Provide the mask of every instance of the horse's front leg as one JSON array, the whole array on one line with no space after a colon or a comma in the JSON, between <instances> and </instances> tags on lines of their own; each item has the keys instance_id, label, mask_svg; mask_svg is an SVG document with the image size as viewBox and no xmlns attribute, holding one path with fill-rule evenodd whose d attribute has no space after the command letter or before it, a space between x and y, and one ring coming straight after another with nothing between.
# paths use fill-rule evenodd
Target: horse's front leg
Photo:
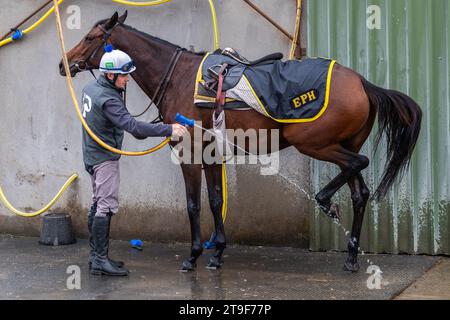
<instances>
[{"instance_id":1,"label":"horse's front leg","mask_svg":"<svg viewBox=\"0 0 450 320\"><path fill-rule=\"evenodd\" d=\"M222 215L223 202L222 171L222 165L218 164L211 165L205 165L204 167L207 184L210 207L214 218L215 228L215 252L208 263L207 268L212 269L220 268L223 263L222 258L223 252L226 247L226 243L224 227L224 223Z\"/></svg>"},{"instance_id":2,"label":"horse's front leg","mask_svg":"<svg viewBox=\"0 0 450 320\"><path fill-rule=\"evenodd\" d=\"M201 174L202 170L201 165L192 164L194 165L181 164L181 166L185 182L187 202L187 210L188 212L191 230L191 257L183 261L181 271L193 271L196 267L196 262L198 258L202 253L203 250L201 242L200 214L201 206Z\"/></svg>"}]
</instances>

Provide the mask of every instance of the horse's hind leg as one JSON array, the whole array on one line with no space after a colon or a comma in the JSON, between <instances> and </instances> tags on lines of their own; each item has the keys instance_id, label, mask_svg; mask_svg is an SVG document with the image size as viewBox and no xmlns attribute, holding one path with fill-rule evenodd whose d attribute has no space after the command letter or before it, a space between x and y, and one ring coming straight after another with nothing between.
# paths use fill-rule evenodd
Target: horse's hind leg
<instances>
[{"instance_id":1,"label":"horse's hind leg","mask_svg":"<svg viewBox=\"0 0 450 320\"><path fill-rule=\"evenodd\" d=\"M316 199L320 207L328 215L334 218L338 218L338 206L331 206L331 198L344 184L348 183L350 187L352 196L354 215L351 237L348 245L349 255L347 260L344 266L344 270L355 272L359 270L359 266L357 262L357 256L359 248L359 242L362 225L365 209L369 196L369 190L364 181L360 172L368 166L369 162L368 158L350 151L339 144L329 148L325 148L315 152L304 148L298 147L299 151L320 160L332 162L340 166L342 172L335 178L317 194Z\"/></svg>"},{"instance_id":2,"label":"horse's hind leg","mask_svg":"<svg viewBox=\"0 0 450 320\"><path fill-rule=\"evenodd\" d=\"M215 229L215 240L216 250L214 254L210 259L207 268L212 269L220 268L223 263L222 260L222 255L226 246L226 241L225 237L224 224L222 216L223 199L222 178L222 165L214 164L212 165L205 165L204 167L208 190L209 202L214 219Z\"/></svg>"},{"instance_id":3,"label":"horse's hind leg","mask_svg":"<svg viewBox=\"0 0 450 320\"><path fill-rule=\"evenodd\" d=\"M190 271L196 268L196 261L201 254L203 250L201 242L200 216L201 204L201 165L192 165L182 164L181 166L185 182L187 202L187 207L191 229L191 256L182 263L181 271Z\"/></svg>"},{"instance_id":4,"label":"horse's hind leg","mask_svg":"<svg viewBox=\"0 0 450 320\"><path fill-rule=\"evenodd\" d=\"M296 145L296 148L302 153L310 156L316 159L334 163L341 168L342 172L337 176L318 193L315 198L320 208L329 216L333 218L339 218L339 213L338 206L333 206L331 200L335 193L353 177L368 166L369 162L368 158L348 150L340 144L335 144L319 149L314 149L306 147L302 145Z\"/></svg>"},{"instance_id":5,"label":"horse's hind leg","mask_svg":"<svg viewBox=\"0 0 450 320\"><path fill-rule=\"evenodd\" d=\"M351 195L354 213L353 223L351 233L351 239L349 240L348 247L349 255L346 262L344 266L344 271L350 271L355 272L359 270L359 265L357 262L357 257L359 249L359 243L362 225L366 206L370 195L370 192L361 174L361 172L347 181L351 191Z\"/></svg>"}]
</instances>

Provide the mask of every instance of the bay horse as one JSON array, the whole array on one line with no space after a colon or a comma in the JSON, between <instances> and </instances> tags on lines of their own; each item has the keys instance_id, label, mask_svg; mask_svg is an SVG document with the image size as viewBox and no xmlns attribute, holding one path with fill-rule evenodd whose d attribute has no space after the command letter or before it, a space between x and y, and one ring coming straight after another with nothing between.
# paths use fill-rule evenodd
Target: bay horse
<instances>
[{"instance_id":1,"label":"bay horse","mask_svg":"<svg viewBox=\"0 0 450 320\"><path fill-rule=\"evenodd\" d=\"M329 107L319 119L307 123L281 124L252 110L242 111L226 110L227 129L267 129L270 135L270 130L280 130L279 150L292 146L302 153L316 159L335 163L342 171L315 196L318 205L329 216L338 217L338 206L332 203L332 196L347 183L350 189L354 215L348 247L348 256L343 270L355 272L359 270L357 259L360 235L366 206L370 196L370 192L360 172L369 165L369 159L359 153L364 143L371 133L377 114L379 123L378 142L384 133L387 139L387 164L380 183L374 195L375 200L381 201L395 180L409 164L420 130L422 114L420 107L413 99L402 93L377 87L352 70L336 64L331 79ZM128 12L120 16L116 13L110 18L99 21L79 43L67 53L72 77L83 71L97 69L106 43L129 54L135 62L137 70L131 75L148 97L153 96L175 52L181 48L166 41L137 30L124 24ZM193 104L194 87L199 66L205 54L183 50L176 65L158 109L165 123L174 123L177 112L203 123L204 127L211 128L213 109L199 109ZM196 269L196 262L203 250L201 241L200 212L202 164L181 164L186 189L187 207L191 230L191 256L182 262L182 270L188 271ZM221 164L209 164L203 163L206 178L209 202L215 222L216 248L206 267L219 268L222 264L222 256L227 243L221 213L223 201ZM64 66L60 62L60 73L65 77Z\"/></svg>"}]
</instances>

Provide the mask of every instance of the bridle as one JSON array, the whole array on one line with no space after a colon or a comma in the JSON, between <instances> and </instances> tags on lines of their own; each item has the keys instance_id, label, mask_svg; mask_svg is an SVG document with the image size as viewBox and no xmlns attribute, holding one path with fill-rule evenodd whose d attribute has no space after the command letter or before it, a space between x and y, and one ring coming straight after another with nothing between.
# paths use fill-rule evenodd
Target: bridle
<instances>
[{"instance_id":1,"label":"bridle","mask_svg":"<svg viewBox=\"0 0 450 320\"><path fill-rule=\"evenodd\" d=\"M98 51L106 45L114 29L118 24L115 24L110 30L106 30L102 25L98 25L98 26L103 33L104 33L101 44L90 54L88 58L83 60L79 60L74 63L74 65L77 69L78 72L89 71L96 79L95 75L92 70L96 68L90 64L91 59L92 59L97 55Z\"/></svg>"},{"instance_id":2,"label":"bridle","mask_svg":"<svg viewBox=\"0 0 450 320\"><path fill-rule=\"evenodd\" d=\"M132 115L133 117L137 117L141 116L149 110L153 103L154 103L158 110L158 115L156 119L150 122L154 124L164 121L159 107L165 95L167 88L179 59L181 55L186 49L177 46L164 73L154 94L151 99L149 106L141 113L136 115ZM107 30L101 25L97 25L104 34L102 39L102 43L91 53L87 59L77 61L74 65L78 70L79 72L88 71L96 78L93 70L95 67L90 64L91 59L95 57L100 49L104 47L108 42L115 27L121 23L118 23L111 28L112 29ZM126 94L123 99L126 101ZM80 66L81 63L83 67Z\"/></svg>"},{"instance_id":3,"label":"bridle","mask_svg":"<svg viewBox=\"0 0 450 320\"><path fill-rule=\"evenodd\" d=\"M160 104L165 96L166 90L173 74L173 73L181 55L185 49L178 46L172 55L169 63L159 83L159 84L152 97L149 106L142 112L136 115L131 115L134 117L138 117L142 115L147 112L152 105L154 103L158 110L158 117L150 123L156 123L163 122L163 120L160 109Z\"/></svg>"}]
</instances>

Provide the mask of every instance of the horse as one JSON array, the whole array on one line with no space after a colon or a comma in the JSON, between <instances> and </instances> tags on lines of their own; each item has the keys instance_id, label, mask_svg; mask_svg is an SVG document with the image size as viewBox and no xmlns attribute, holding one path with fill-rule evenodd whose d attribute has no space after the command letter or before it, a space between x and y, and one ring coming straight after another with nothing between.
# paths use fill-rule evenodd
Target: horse
<instances>
[{"instance_id":1,"label":"horse","mask_svg":"<svg viewBox=\"0 0 450 320\"><path fill-rule=\"evenodd\" d=\"M408 166L420 132L422 113L420 106L410 97L403 93L378 87L368 81L364 77L352 70L336 63L331 77L329 105L325 113L318 119L312 122L286 124L277 122L253 110L240 111L226 110L227 129L262 129L279 131L279 150L292 146L301 153L318 160L333 163L341 169L340 173L318 192L314 199L326 215L339 218L339 205L332 203L332 196L347 183L350 189L354 216L348 247L348 254L343 270L354 272L359 271L358 256L360 236L366 205L370 198L370 192L361 173L369 164L369 158L359 153L364 143L371 133L377 116L379 128L376 138L378 142L385 135L387 142L387 156L386 165L381 181L372 198L378 201L383 199L397 177L402 175ZM148 97L152 97L160 90L162 78L167 71L167 66L173 64L175 52L180 51L165 93L157 107L165 123L174 123L178 112L203 123L204 128L212 128L212 109L202 109L194 106L193 97L197 71L206 53L189 51L159 38L150 35L125 24L127 12L120 16L115 12L110 18L99 21L78 44L67 53L72 77L80 72L98 69L104 46L108 43L130 55L138 68L131 76ZM184 180L191 233L191 255L183 261L181 267L182 271L193 271L197 266L196 262L203 252L200 225L202 168L205 173L209 202L215 225L215 250L206 266L213 269L222 267L223 261L222 256L226 246L226 237L221 213L223 202L221 164L196 164L180 163ZM66 76L62 62L59 66L61 75ZM276 151L269 147L268 152Z\"/></svg>"}]
</instances>

